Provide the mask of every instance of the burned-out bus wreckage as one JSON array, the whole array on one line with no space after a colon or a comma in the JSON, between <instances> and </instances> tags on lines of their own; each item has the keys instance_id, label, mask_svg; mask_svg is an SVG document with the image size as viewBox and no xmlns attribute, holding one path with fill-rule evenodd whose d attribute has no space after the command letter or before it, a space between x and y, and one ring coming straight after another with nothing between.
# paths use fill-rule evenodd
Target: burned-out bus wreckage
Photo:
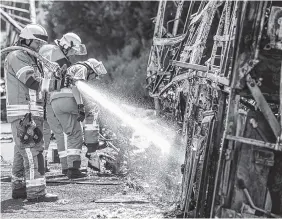
<instances>
[{"instance_id":1,"label":"burned-out bus wreckage","mask_svg":"<svg viewBox=\"0 0 282 219\"><path fill-rule=\"evenodd\" d=\"M156 110L179 124L185 145L185 161L181 168L183 174L180 207L185 217L282 217L282 149L281 138L282 82L281 77L282 51L282 3L277 1L186 1L160 1L155 24L153 42L147 68L147 87L154 101Z\"/></svg>"}]
</instances>

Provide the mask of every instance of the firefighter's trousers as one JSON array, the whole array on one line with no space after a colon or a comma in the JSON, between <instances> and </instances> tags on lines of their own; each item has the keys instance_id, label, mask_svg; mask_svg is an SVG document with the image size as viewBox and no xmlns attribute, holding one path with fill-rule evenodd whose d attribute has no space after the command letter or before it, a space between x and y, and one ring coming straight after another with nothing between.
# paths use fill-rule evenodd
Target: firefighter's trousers
<instances>
[{"instance_id":1,"label":"firefighter's trousers","mask_svg":"<svg viewBox=\"0 0 282 219\"><path fill-rule=\"evenodd\" d=\"M44 160L43 156L44 144L43 140L36 144L31 147L27 147L31 145L22 144L19 137L17 135L17 130L19 126L19 119L12 122L11 125L13 137L15 143L14 152L14 157L12 171L12 187L13 193L20 193L25 189L27 194L27 199L32 199L40 197L46 195L46 182L44 174ZM43 121L35 119L34 120L37 126L43 132Z\"/></svg>"},{"instance_id":2,"label":"firefighter's trousers","mask_svg":"<svg viewBox=\"0 0 282 219\"><path fill-rule=\"evenodd\" d=\"M79 169L81 164L81 152L83 141L82 132L80 122L77 121L78 115L78 107L76 102L73 97L62 97L51 100L51 104L55 114L63 128L63 132L67 135L67 162L68 168L72 168Z\"/></svg>"},{"instance_id":3,"label":"firefighter's trousers","mask_svg":"<svg viewBox=\"0 0 282 219\"><path fill-rule=\"evenodd\" d=\"M63 128L61 124L55 114L52 108L51 103L47 103L46 106L46 115L47 121L49 125L55 136L61 165L62 166L62 170L64 170L68 169L67 160L67 142L64 136ZM48 150L48 148L45 148L45 150Z\"/></svg>"},{"instance_id":4,"label":"firefighter's trousers","mask_svg":"<svg viewBox=\"0 0 282 219\"><path fill-rule=\"evenodd\" d=\"M43 132L44 146L44 150L48 151L49 145L50 145L51 131L49 123L48 124L47 120L44 120L43 125Z\"/></svg>"}]
</instances>

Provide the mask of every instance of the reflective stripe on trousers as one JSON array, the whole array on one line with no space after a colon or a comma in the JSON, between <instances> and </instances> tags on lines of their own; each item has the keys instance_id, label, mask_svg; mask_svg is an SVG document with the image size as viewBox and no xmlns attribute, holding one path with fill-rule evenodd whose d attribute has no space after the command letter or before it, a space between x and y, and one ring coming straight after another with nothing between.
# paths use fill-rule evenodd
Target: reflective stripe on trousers
<instances>
[{"instance_id":1,"label":"reflective stripe on trousers","mask_svg":"<svg viewBox=\"0 0 282 219\"><path fill-rule=\"evenodd\" d=\"M59 153L58 151L59 157L60 158L62 158L67 157L68 153L67 155L67 151L60 151Z\"/></svg>"},{"instance_id":2,"label":"reflective stripe on trousers","mask_svg":"<svg viewBox=\"0 0 282 219\"><path fill-rule=\"evenodd\" d=\"M11 182L19 181L23 181L26 179L23 177L18 177L12 174L11 178Z\"/></svg>"},{"instance_id":3,"label":"reflective stripe on trousers","mask_svg":"<svg viewBox=\"0 0 282 219\"><path fill-rule=\"evenodd\" d=\"M27 189L29 187L31 187L46 186L46 180L44 176L43 178L39 178L31 180L26 180L26 185Z\"/></svg>"},{"instance_id":4,"label":"reflective stripe on trousers","mask_svg":"<svg viewBox=\"0 0 282 219\"><path fill-rule=\"evenodd\" d=\"M82 150L78 149L68 149L65 151L58 152L60 158L66 157L70 155L81 155Z\"/></svg>"},{"instance_id":5,"label":"reflective stripe on trousers","mask_svg":"<svg viewBox=\"0 0 282 219\"><path fill-rule=\"evenodd\" d=\"M71 155L81 155L82 150L78 149L67 149L67 150L59 152L58 151L59 157L59 158L63 158Z\"/></svg>"},{"instance_id":6,"label":"reflective stripe on trousers","mask_svg":"<svg viewBox=\"0 0 282 219\"><path fill-rule=\"evenodd\" d=\"M25 148L26 153L28 158L29 165L29 169L30 175L29 179L32 180L34 179L34 168L35 168L33 160L33 156L30 148Z\"/></svg>"},{"instance_id":7,"label":"reflective stripe on trousers","mask_svg":"<svg viewBox=\"0 0 282 219\"><path fill-rule=\"evenodd\" d=\"M68 157L70 155L79 155L80 157L81 153L81 150L79 149L67 149L67 153Z\"/></svg>"},{"instance_id":8,"label":"reflective stripe on trousers","mask_svg":"<svg viewBox=\"0 0 282 219\"><path fill-rule=\"evenodd\" d=\"M93 125L93 123L89 124L84 124L85 131L86 130L93 130L98 131L99 130L99 126L97 125Z\"/></svg>"}]
</instances>

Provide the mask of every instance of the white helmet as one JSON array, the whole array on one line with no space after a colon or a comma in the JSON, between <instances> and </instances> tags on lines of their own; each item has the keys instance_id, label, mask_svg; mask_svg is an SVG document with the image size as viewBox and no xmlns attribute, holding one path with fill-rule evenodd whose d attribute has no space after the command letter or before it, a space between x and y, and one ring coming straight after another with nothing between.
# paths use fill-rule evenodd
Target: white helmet
<instances>
[{"instance_id":1,"label":"white helmet","mask_svg":"<svg viewBox=\"0 0 282 219\"><path fill-rule=\"evenodd\" d=\"M107 72L102 62L99 61L93 58L91 58L86 61L85 62L98 76L102 75L107 74Z\"/></svg>"},{"instance_id":2,"label":"white helmet","mask_svg":"<svg viewBox=\"0 0 282 219\"><path fill-rule=\"evenodd\" d=\"M67 33L63 35L63 37L59 40L55 40L55 43L59 46L60 46L68 52L68 51L72 49L74 51L74 55L86 55L87 53L87 51L85 45L81 43L81 39L80 38L77 34L73 33Z\"/></svg>"},{"instance_id":3,"label":"white helmet","mask_svg":"<svg viewBox=\"0 0 282 219\"><path fill-rule=\"evenodd\" d=\"M48 35L46 30L45 29L45 28L40 25L36 24L28 24L22 29L20 34L19 37L23 39L34 40L38 40L47 43L48 39Z\"/></svg>"}]
</instances>

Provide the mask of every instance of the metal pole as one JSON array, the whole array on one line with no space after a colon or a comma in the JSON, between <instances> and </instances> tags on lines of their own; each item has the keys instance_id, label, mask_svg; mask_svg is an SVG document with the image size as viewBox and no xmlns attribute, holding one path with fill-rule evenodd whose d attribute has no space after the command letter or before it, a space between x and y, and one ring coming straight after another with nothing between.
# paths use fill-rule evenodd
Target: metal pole
<instances>
[{"instance_id":1,"label":"metal pole","mask_svg":"<svg viewBox=\"0 0 282 219\"><path fill-rule=\"evenodd\" d=\"M183 9L184 0L182 0L178 3L177 10L174 23L172 34L174 36L176 36L179 24L179 20Z\"/></svg>"},{"instance_id":2,"label":"metal pole","mask_svg":"<svg viewBox=\"0 0 282 219\"><path fill-rule=\"evenodd\" d=\"M154 36L157 37L161 37L163 28L163 21L165 10L166 5L167 1L166 0L162 0L159 2L158 13L156 19L155 25Z\"/></svg>"},{"instance_id":3,"label":"metal pole","mask_svg":"<svg viewBox=\"0 0 282 219\"><path fill-rule=\"evenodd\" d=\"M36 24L36 15L35 4L35 0L29 0L30 6L30 19L32 24Z\"/></svg>"},{"instance_id":4,"label":"metal pole","mask_svg":"<svg viewBox=\"0 0 282 219\"><path fill-rule=\"evenodd\" d=\"M281 131L282 129L282 62L281 62L280 77L280 89L279 93L280 95L279 94L280 98L280 121ZM280 130L280 137L279 141L281 142L282 137L282 133Z\"/></svg>"},{"instance_id":5,"label":"metal pole","mask_svg":"<svg viewBox=\"0 0 282 219\"><path fill-rule=\"evenodd\" d=\"M7 21L7 24L11 24L15 29L19 34L22 28L13 18L12 19L10 15L0 8L0 13L3 19Z\"/></svg>"},{"instance_id":6,"label":"metal pole","mask_svg":"<svg viewBox=\"0 0 282 219\"><path fill-rule=\"evenodd\" d=\"M162 35L163 29L163 21L166 5L167 1L166 0L162 0L159 2L158 13L156 19L154 33L154 37L159 37L159 39ZM158 97L154 97L154 103L156 111L156 114L159 115L160 113L161 108L160 105L160 99L159 101Z\"/></svg>"}]
</instances>

